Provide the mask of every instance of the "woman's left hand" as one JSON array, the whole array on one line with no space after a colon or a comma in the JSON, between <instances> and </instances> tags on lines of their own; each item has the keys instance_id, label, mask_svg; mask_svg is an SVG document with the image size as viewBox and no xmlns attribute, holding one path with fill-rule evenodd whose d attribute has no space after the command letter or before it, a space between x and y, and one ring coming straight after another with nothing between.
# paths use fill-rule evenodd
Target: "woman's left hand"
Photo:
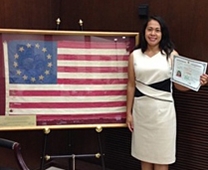
<instances>
[{"instance_id":1,"label":"woman's left hand","mask_svg":"<svg viewBox=\"0 0 208 170\"><path fill-rule=\"evenodd\" d=\"M206 85L208 82L208 75L206 74L204 74L200 76L200 82L202 86Z\"/></svg>"}]
</instances>

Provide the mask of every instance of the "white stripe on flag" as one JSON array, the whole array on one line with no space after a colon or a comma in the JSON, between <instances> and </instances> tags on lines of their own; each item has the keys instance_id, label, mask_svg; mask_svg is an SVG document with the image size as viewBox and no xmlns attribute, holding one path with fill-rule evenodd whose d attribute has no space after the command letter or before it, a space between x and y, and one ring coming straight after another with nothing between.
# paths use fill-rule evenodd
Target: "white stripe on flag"
<instances>
[{"instance_id":1,"label":"white stripe on flag","mask_svg":"<svg viewBox=\"0 0 208 170\"><path fill-rule=\"evenodd\" d=\"M107 79L127 79L127 73L112 73L114 74L110 73L92 73L94 74L90 73L65 73L59 72L57 75L58 78L73 79L83 79L83 83L84 81L84 79L100 79L98 78Z\"/></svg>"},{"instance_id":2,"label":"white stripe on flag","mask_svg":"<svg viewBox=\"0 0 208 170\"><path fill-rule=\"evenodd\" d=\"M58 48L58 52L56 53L60 54L71 55L69 54L84 55L128 55L128 51L127 53L126 49L87 49L75 48L77 49L71 48L72 49L68 48Z\"/></svg>"},{"instance_id":3,"label":"white stripe on flag","mask_svg":"<svg viewBox=\"0 0 208 170\"><path fill-rule=\"evenodd\" d=\"M71 96L64 97L66 96L62 96L50 97L52 96L44 97L34 97L29 96L25 97L21 97L17 96L17 97L14 96L10 98L10 102L15 103L25 103L23 102L32 103L38 103L45 102L53 104L51 103L61 103L65 102L76 103L85 102L89 103L93 102L92 103L96 101L97 102L112 102L117 101L117 102L121 101L125 102L126 101L126 97L124 96L86 96Z\"/></svg>"},{"instance_id":4,"label":"white stripe on flag","mask_svg":"<svg viewBox=\"0 0 208 170\"><path fill-rule=\"evenodd\" d=\"M127 61L85 61L69 60L58 60L57 64L59 68L61 66L65 66L69 67L72 66L82 67L86 66L84 67L94 67L92 66L97 67L127 67L128 64Z\"/></svg>"},{"instance_id":5,"label":"white stripe on flag","mask_svg":"<svg viewBox=\"0 0 208 170\"><path fill-rule=\"evenodd\" d=\"M102 89L103 91L118 90L125 90L127 86L126 84L119 84L113 85L115 84L99 85L95 85L91 84L93 85L87 85L89 86L83 85L64 85L64 89L62 89L63 92L72 91L83 91L83 90L87 91L94 90L98 90ZM28 85L30 86L23 84L25 85L17 84L10 84L9 87L10 90L18 90L16 89L23 91L27 91L33 89L33 91L38 90L40 91L45 90L49 90L60 91L60 85L56 84L52 85L51 84L45 85Z\"/></svg>"}]
</instances>

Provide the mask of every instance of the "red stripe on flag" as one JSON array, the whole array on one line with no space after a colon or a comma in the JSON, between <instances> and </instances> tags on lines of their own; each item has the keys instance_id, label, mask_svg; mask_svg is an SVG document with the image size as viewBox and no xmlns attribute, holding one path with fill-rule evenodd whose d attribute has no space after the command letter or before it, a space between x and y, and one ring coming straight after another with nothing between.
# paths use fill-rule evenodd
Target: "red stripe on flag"
<instances>
[{"instance_id":1,"label":"red stripe on flag","mask_svg":"<svg viewBox=\"0 0 208 170\"><path fill-rule=\"evenodd\" d=\"M109 55L111 56L103 55L67 55L59 54L58 56L58 60L76 60L74 61L78 60L91 61L127 61L129 57L128 55L122 55L124 56L118 55Z\"/></svg>"},{"instance_id":2,"label":"red stripe on flag","mask_svg":"<svg viewBox=\"0 0 208 170\"><path fill-rule=\"evenodd\" d=\"M93 90L89 92L90 91L75 91L77 90L69 91L57 91L45 90L33 91L23 90L25 91L19 90L10 90L10 96L43 96L43 95L46 96L113 96L122 95L126 95L126 90L111 90L101 91L99 90L95 91Z\"/></svg>"},{"instance_id":3,"label":"red stripe on flag","mask_svg":"<svg viewBox=\"0 0 208 170\"><path fill-rule=\"evenodd\" d=\"M75 72L80 73L80 72L87 73L126 73L128 68L126 67L64 67L60 66L57 68L58 72L71 72L71 73Z\"/></svg>"},{"instance_id":4,"label":"red stripe on flag","mask_svg":"<svg viewBox=\"0 0 208 170\"><path fill-rule=\"evenodd\" d=\"M85 84L88 85L92 84L96 85L99 85L104 84L102 85L111 84L125 84L127 83L127 79L58 79L57 82L59 84L69 84L76 85L74 84L81 85Z\"/></svg>"},{"instance_id":5,"label":"red stripe on flag","mask_svg":"<svg viewBox=\"0 0 208 170\"><path fill-rule=\"evenodd\" d=\"M112 123L125 123L125 121L126 113L122 112L118 112L120 113L116 113L98 114L100 113L94 114L90 114L79 113L76 115L37 115L38 122L36 123L39 125L52 125L56 124L58 125L62 124L60 125L78 124L76 123L83 124L87 124ZM40 120L42 121L39 121Z\"/></svg>"}]
</instances>

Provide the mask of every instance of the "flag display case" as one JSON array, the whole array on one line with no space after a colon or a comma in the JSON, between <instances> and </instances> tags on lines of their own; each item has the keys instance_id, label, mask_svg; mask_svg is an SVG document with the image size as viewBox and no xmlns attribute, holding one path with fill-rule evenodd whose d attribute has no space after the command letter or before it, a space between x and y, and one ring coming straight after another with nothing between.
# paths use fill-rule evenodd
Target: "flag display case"
<instances>
[{"instance_id":1,"label":"flag display case","mask_svg":"<svg viewBox=\"0 0 208 170\"><path fill-rule=\"evenodd\" d=\"M138 33L132 32L101 32L69 31L27 30L0 29L1 47L0 46L1 82L1 116L35 115L37 126L52 125L77 125L125 123L127 74L128 64L128 57L131 52L138 43Z\"/></svg>"}]
</instances>

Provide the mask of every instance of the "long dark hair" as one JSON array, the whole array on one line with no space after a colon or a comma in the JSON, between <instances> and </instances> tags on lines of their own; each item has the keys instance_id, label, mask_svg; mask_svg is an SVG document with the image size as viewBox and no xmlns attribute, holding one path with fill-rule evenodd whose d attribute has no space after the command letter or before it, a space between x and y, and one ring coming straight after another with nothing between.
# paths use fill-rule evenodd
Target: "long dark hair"
<instances>
[{"instance_id":1,"label":"long dark hair","mask_svg":"<svg viewBox=\"0 0 208 170\"><path fill-rule=\"evenodd\" d=\"M147 42L145 38L145 31L149 21L154 20L158 22L161 28L162 37L160 42L159 43L159 47L162 54L165 52L165 53L167 57L168 58L173 50L174 50L174 45L170 38L169 33L168 27L167 27L165 22L161 17L157 16L152 16L148 18L148 19L144 25L141 33L140 36L139 44L135 49L141 48L141 49L143 53L147 50Z\"/></svg>"}]
</instances>

